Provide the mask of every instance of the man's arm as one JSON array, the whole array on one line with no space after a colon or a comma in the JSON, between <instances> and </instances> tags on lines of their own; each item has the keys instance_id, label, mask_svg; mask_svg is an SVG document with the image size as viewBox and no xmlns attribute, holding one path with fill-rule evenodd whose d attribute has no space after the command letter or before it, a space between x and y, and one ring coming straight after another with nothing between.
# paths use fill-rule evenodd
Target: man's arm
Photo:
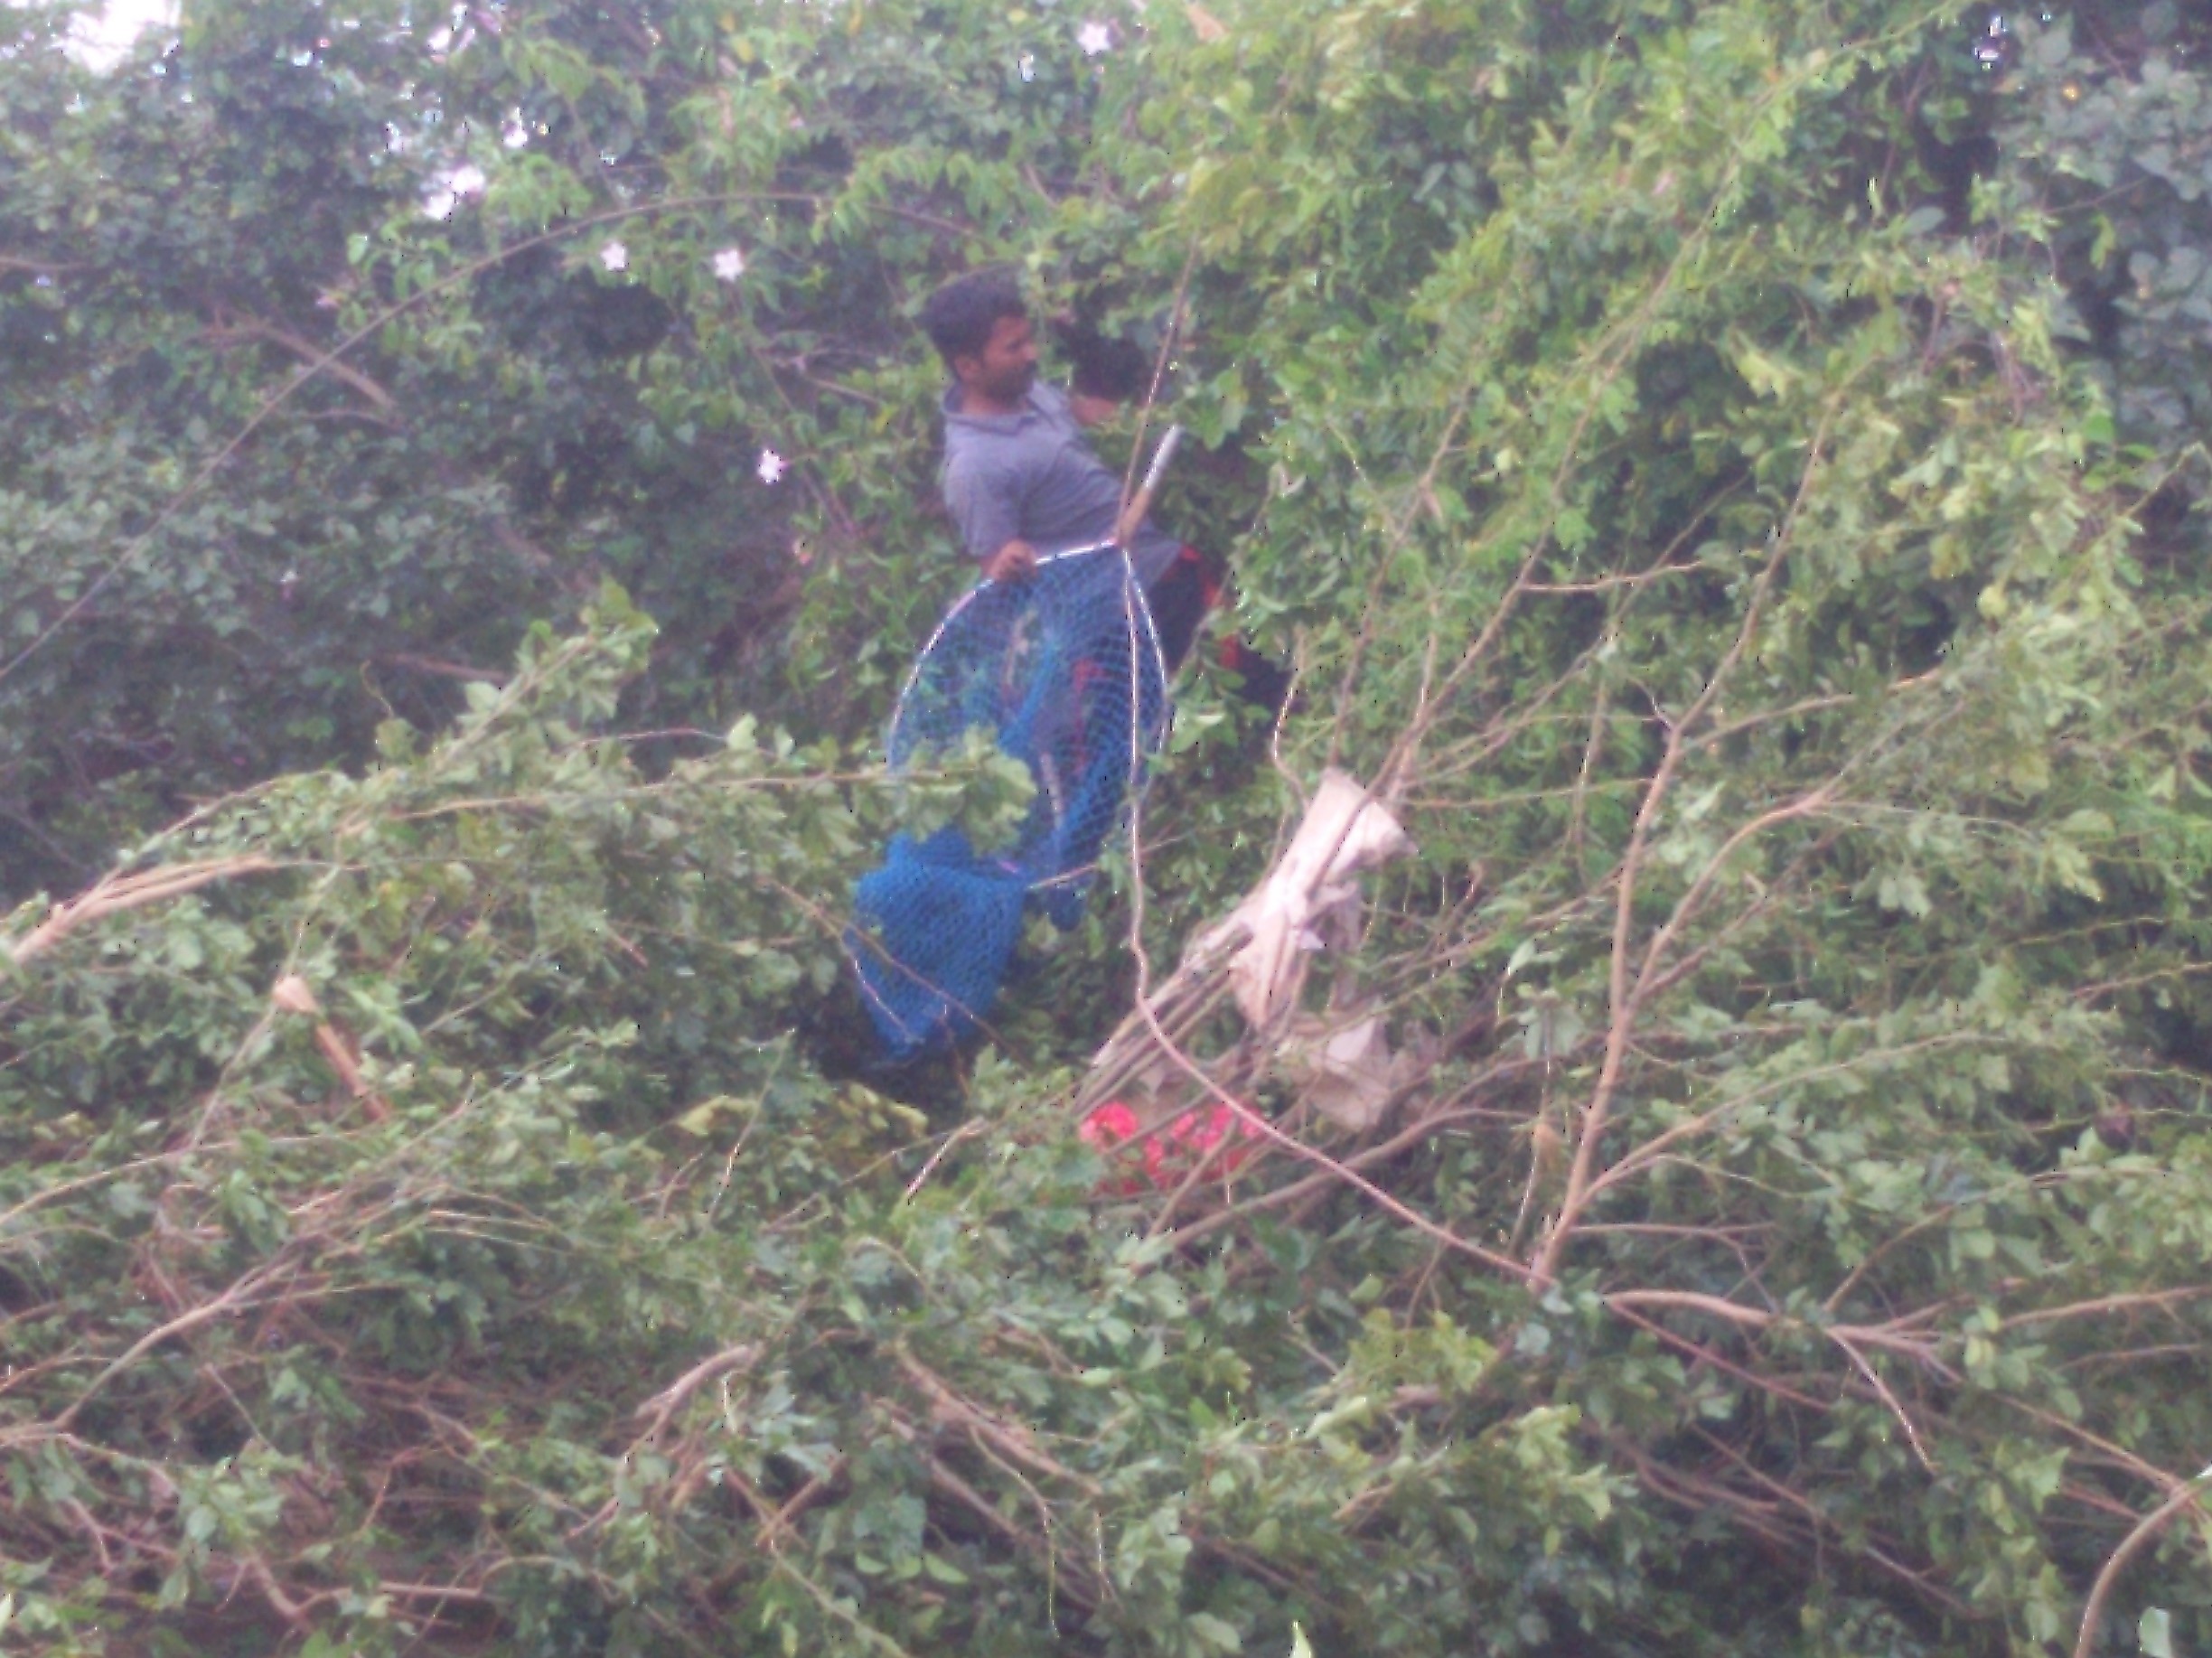
<instances>
[{"instance_id":1,"label":"man's arm","mask_svg":"<svg viewBox=\"0 0 2212 1658\"><path fill-rule=\"evenodd\" d=\"M977 560L983 578L993 581L1022 581L1035 573L1037 558L1036 549L1020 533L1017 486L1012 478L983 466L950 465L944 478L944 498L968 552Z\"/></svg>"},{"instance_id":2,"label":"man's arm","mask_svg":"<svg viewBox=\"0 0 2212 1658\"><path fill-rule=\"evenodd\" d=\"M1120 410L1120 399L1071 386L1065 394L1070 413L1078 425L1085 428L1093 428L1116 417ZM1114 529L1115 545L1127 548L1143 522L1146 514L1139 511L1137 502L1132 501L1124 511Z\"/></svg>"}]
</instances>

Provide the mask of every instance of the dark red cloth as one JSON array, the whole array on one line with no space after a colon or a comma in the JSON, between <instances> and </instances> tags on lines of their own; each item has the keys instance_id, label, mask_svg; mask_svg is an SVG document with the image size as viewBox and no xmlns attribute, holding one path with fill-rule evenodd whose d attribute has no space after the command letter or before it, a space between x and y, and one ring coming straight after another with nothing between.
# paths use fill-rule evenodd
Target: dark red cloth
<instances>
[{"instance_id":1,"label":"dark red cloth","mask_svg":"<svg viewBox=\"0 0 2212 1658\"><path fill-rule=\"evenodd\" d=\"M1226 586L1221 566L1196 548L1184 544L1174 562L1145 590L1167 672L1172 676L1186 657L1206 614L1218 604ZM1279 711L1289 685L1288 672L1236 635L1223 637L1216 647L1216 662L1239 676L1239 694L1246 700L1272 711Z\"/></svg>"}]
</instances>

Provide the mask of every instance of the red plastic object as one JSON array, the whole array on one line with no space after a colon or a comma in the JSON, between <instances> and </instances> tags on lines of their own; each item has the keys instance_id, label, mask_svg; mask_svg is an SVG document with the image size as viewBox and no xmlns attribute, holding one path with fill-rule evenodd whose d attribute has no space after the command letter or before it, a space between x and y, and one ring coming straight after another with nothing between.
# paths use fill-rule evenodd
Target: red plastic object
<instances>
[{"instance_id":1,"label":"red plastic object","mask_svg":"<svg viewBox=\"0 0 2212 1658\"><path fill-rule=\"evenodd\" d=\"M1140 1194L1147 1181L1156 1189L1167 1190L1180 1185L1193 1169L1232 1136L1239 1142L1224 1148L1207 1164L1207 1175L1226 1176L1246 1162L1262 1135L1259 1128L1226 1104L1193 1108L1159 1129L1143 1133L1132 1110L1121 1101L1112 1100L1092 1110L1079 1129L1080 1138L1104 1154L1137 1138L1142 1140L1143 1178L1129 1173L1102 1181L1100 1191L1114 1196Z\"/></svg>"}]
</instances>

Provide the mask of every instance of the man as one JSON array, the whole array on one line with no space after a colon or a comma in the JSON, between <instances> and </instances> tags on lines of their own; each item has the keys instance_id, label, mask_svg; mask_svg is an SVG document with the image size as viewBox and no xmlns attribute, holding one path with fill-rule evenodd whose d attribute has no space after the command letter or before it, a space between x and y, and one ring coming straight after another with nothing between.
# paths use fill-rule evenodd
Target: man
<instances>
[{"instance_id":1,"label":"man","mask_svg":"<svg viewBox=\"0 0 2212 1658\"><path fill-rule=\"evenodd\" d=\"M1180 665L1221 585L1204 557L1147 520L1118 525L1122 483L1093 454L1081 429L1111 417L1112 400L1078 389L1073 397L1037 380L1037 347L1031 320L1011 272L988 269L956 279L935 292L923 307L922 323L953 378L944 396L945 455L941 478L944 499L969 553L988 580L1022 582L1035 572L1039 554L1115 539L1127 548L1137 581L1145 591L1168 671ZM1279 705L1287 680L1280 669L1233 639L1223 647L1223 662L1242 677L1245 697L1271 708Z\"/></svg>"}]
</instances>

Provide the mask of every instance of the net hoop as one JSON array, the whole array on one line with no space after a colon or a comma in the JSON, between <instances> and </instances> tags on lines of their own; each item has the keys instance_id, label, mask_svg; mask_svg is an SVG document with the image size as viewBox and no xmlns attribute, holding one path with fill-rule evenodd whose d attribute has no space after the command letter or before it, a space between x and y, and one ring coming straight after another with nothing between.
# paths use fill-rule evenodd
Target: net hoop
<instances>
[{"instance_id":1,"label":"net hoop","mask_svg":"<svg viewBox=\"0 0 2212 1658\"><path fill-rule=\"evenodd\" d=\"M1095 639L1118 631L1125 641L1129 756L1120 792L1119 817L1148 784L1152 761L1164 750L1173 721L1167 666L1144 592L1125 550L1111 539L1040 556L1036 573L1020 584L981 580L954 601L932 630L904 681L886 729L886 753L894 776L907 769L916 756L967 730L988 729L1001 748L1028 761L1040 790L1051 799L1056 823L1065 806L1065 778L1056 775L1050 745L1007 743L1008 710L1049 688L1003 677L1017 623L982 614L985 607L1000 594L1031 613L1051 603L1055 574L1079 572L1089 560L1118 562L1120 581L1098 592L1114 591L1121 625L1092 630ZM1002 656L1000 691L985 715L948 723L942 708L928 709L931 689L973 672L977 660L995 642ZM1032 888L1045 888L1087 877L1087 869L1028 870ZM1063 618L1045 630L1064 635L1079 631ZM1064 673L1073 665L1064 661L1047 665Z\"/></svg>"},{"instance_id":2,"label":"net hoop","mask_svg":"<svg viewBox=\"0 0 2212 1658\"><path fill-rule=\"evenodd\" d=\"M940 618L915 657L896 697L886 729L886 750L888 755L897 756L903 718L906 716L917 687L923 681L933 657L950 631L956 629L963 614L983 595L1004 585L985 578L959 596ZM1164 688L1168 679L1167 664L1141 585L1136 582L1126 553L1111 539L1039 556L1037 562L1040 570L1073 560L1120 551L1127 590L1141 615L1141 635L1159 682Z\"/></svg>"}]
</instances>

